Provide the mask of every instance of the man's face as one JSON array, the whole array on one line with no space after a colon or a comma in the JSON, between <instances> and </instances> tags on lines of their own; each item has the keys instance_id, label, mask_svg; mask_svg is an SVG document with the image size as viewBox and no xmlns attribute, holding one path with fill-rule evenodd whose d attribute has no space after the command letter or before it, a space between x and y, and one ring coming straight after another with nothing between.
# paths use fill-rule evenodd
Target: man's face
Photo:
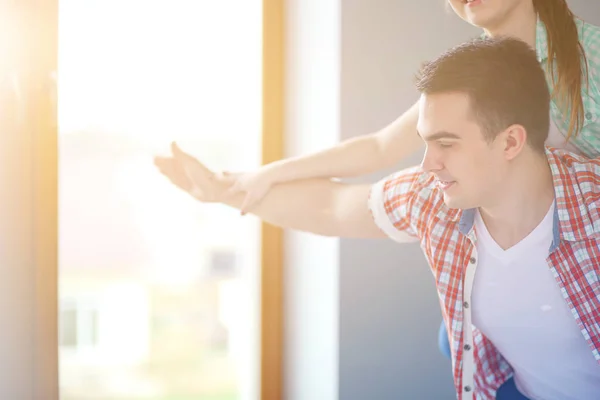
<instances>
[{"instance_id":1,"label":"man's face","mask_svg":"<svg viewBox=\"0 0 600 400\"><path fill-rule=\"evenodd\" d=\"M469 97L462 93L443 93L421 96L419 106L418 133L426 143L426 149L422 164L423 169L433 174L437 179L438 189L443 191L445 204L452 208L466 209L491 205L494 199L502 190L503 177L506 177L507 162L504 152L505 147L501 135L492 142L488 141L472 114Z\"/></svg>"}]
</instances>

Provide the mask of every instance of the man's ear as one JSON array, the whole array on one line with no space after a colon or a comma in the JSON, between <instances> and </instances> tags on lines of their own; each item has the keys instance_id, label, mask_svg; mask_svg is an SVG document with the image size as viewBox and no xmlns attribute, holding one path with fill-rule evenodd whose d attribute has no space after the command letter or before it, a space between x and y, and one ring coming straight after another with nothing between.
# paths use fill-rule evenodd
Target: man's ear
<instances>
[{"instance_id":1,"label":"man's ear","mask_svg":"<svg viewBox=\"0 0 600 400\"><path fill-rule=\"evenodd\" d=\"M527 143L527 133L525 129L522 125L517 124L513 124L507 128L501 133L499 135L502 142L501 143L506 160L511 160L515 158L523 149Z\"/></svg>"}]
</instances>

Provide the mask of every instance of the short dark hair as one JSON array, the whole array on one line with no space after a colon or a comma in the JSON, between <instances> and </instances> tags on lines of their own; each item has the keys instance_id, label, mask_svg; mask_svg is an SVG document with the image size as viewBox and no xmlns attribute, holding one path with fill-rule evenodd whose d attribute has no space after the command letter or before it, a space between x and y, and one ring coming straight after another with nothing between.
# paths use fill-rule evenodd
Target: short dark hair
<instances>
[{"instance_id":1,"label":"short dark hair","mask_svg":"<svg viewBox=\"0 0 600 400\"><path fill-rule=\"evenodd\" d=\"M422 67L416 83L417 89L423 94L432 94L450 92L462 92L469 96L473 115L486 137L491 141L495 138L497 134L513 124L518 124L524 127L527 133L527 141L532 148L543 152L545 142L548 136L550 119L550 96L544 70L538 61L535 51L523 41L506 37L497 38L481 38L456 46Z\"/></svg>"}]
</instances>

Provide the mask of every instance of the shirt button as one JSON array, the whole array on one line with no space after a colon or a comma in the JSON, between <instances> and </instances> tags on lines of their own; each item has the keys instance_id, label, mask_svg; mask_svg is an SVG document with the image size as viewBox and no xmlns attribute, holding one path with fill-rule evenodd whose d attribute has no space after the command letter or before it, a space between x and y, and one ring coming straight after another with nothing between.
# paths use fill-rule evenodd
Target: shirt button
<instances>
[{"instance_id":1,"label":"shirt button","mask_svg":"<svg viewBox=\"0 0 600 400\"><path fill-rule=\"evenodd\" d=\"M591 112L587 112L585 115L585 119L590 120L591 120L593 116Z\"/></svg>"},{"instance_id":2,"label":"shirt button","mask_svg":"<svg viewBox=\"0 0 600 400\"><path fill-rule=\"evenodd\" d=\"M469 351L471 348L472 347L468 344L465 344L464 346L464 350Z\"/></svg>"},{"instance_id":3,"label":"shirt button","mask_svg":"<svg viewBox=\"0 0 600 400\"><path fill-rule=\"evenodd\" d=\"M476 260L476 259L475 257L471 257L469 261L470 261L471 264L475 264Z\"/></svg>"},{"instance_id":4,"label":"shirt button","mask_svg":"<svg viewBox=\"0 0 600 400\"><path fill-rule=\"evenodd\" d=\"M463 305L464 308L469 308L469 303L468 302L464 302Z\"/></svg>"},{"instance_id":5,"label":"shirt button","mask_svg":"<svg viewBox=\"0 0 600 400\"><path fill-rule=\"evenodd\" d=\"M471 387L469 386L465 386L464 389L465 392L469 392L471 391Z\"/></svg>"}]
</instances>

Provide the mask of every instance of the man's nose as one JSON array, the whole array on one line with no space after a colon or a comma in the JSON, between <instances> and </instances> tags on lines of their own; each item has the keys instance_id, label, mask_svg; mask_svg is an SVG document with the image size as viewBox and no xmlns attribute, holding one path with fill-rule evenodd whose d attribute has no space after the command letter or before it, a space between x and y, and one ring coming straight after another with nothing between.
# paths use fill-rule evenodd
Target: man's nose
<instances>
[{"instance_id":1,"label":"man's nose","mask_svg":"<svg viewBox=\"0 0 600 400\"><path fill-rule=\"evenodd\" d=\"M424 171L428 172L432 172L441 170L443 165L440 158L438 153L433 149L429 146L426 146L425 152L421 163L421 167Z\"/></svg>"}]
</instances>

